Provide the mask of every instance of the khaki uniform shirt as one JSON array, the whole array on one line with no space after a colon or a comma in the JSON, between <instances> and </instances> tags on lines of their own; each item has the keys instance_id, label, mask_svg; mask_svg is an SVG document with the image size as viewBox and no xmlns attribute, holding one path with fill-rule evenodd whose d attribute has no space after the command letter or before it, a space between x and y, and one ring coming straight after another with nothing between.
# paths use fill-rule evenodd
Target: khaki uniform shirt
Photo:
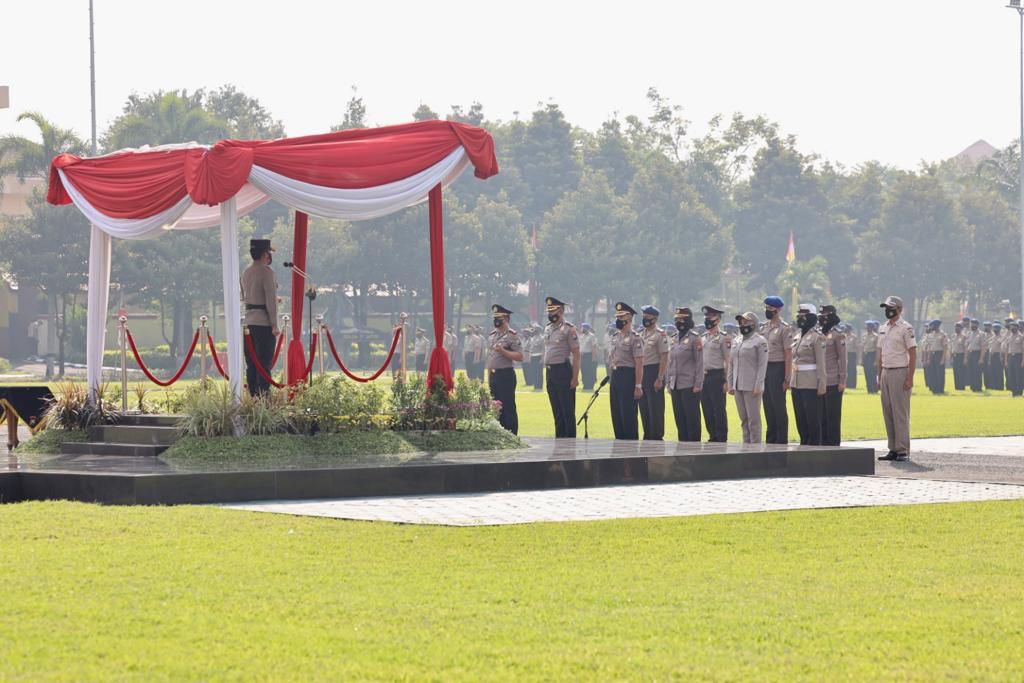
<instances>
[{"instance_id":1,"label":"khaki uniform shirt","mask_svg":"<svg viewBox=\"0 0 1024 683\"><path fill-rule=\"evenodd\" d=\"M862 354L873 353L877 352L878 333L873 331L868 331L864 333L862 348Z\"/></svg>"},{"instance_id":2,"label":"khaki uniform shirt","mask_svg":"<svg viewBox=\"0 0 1024 683\"><path fill-rule=\"evenodd\" d=\"M967 339L966 343L968 352L982 351L984 348L985 339L983 331L979 330L972 330L968 333L966 333Z\"/></svg>"},{"instance_id":3,"label":"khaki uniform shirt","mask_svg":"<svg viewBox=\"0 0 1024 683\"><path fill-rule=\"evenodd\" d=\"M859 364L862 360L861 349L861 342L860 338L855 331L851 331L845 334L847 349L847 354L855 354L855 364Z\"/></svg>"},{"instance_id":4,"label":"khaki uniform shirt","mask_svg":"<svg viewBox=\"0 0 1024 683\"><path fill-rule=\"evenodd\" d=\"M763 391L768 360L768 341L759 334L755 333L746 338L740 337L733 347L728 380L728 387L735 391Z\"/></svg>"},{"instance_id":5,"label":"khaki uniform shirt","mask_svg":"<svg viewBox=\"0 0 1024 683\"><path fill-rule=\"evenodd\" d=\"M521 342L516 332L510 329L503 331L495 329L488 335L488 348L486 366L487 370L495 370L515 367L513 361L493 348L499 346L510 352L522 352Z\"/></svg>"},{"instance_id":6,"label":"khaki uniform shirt","mask_svg":"<svg viewBox=\"0 0 1024 683\"><path fill-rule=\"evenodd\" d=\"M644 346L643 361L643 365L660 365L661 354L669 352L669 342L667 334L663 330L651 327L643 330L640 334Z\"/></svg>"},{"instance_id":7,"label":"khaki uniform shirt","mask_svg":"<svg viewBox=\"0 0 1024 683\"><path fill-rule=\"evenodd\" d=\"M425 334L424 336L415 338L413 347L415 356L419 356L421 355L425 356L429 354L432 345L430 340Z\"/></svg>"},{"instance_id":8,"label":"khaki uniform shirt","mask_svg":"<svg viewBox=\"0 0 1024 683\"><path fill-rule=\"evenodd\" d=\"M558 324L550 323L546 326L543 345L544 361L546 365L556 365L571 362L572 350L579 350L579 342L577 330L571 323L564 321Z\"/></svg>"},{"instance_id":9,"label":"khaki uniform shirt","mask_svg":"<svg viewBox=\"0 0 1024 683\"><path fill-rule=\"evenodd\" d=\"M847 376L848 360L845 334L833 329L824 335L825 345L826 386L836 386L840 384L845 385Z\"/></svg>"},{"instance_id":10,"label":"khaki uniform shirt","mask_svg":"<svg viewBox=\"0 0 1024 683\"><path fill-rule=\"evenodd\" d=\"M278 286L274 272L268 265L254 262L243 271L241 278L241 286L244 305L264 305L266 309L244 310L244 321L246 325L267 326L276 327L278 318L277 303L277 290Z\"/></svg>"},{"instance_id":11,"label":"khaki uniform shirt","mask_svg":"<svg viewBox=\"0 0 1024 683\"><path fill-rule=\"evenodd\" d=\"M630 330L625 334L618 332L608 340L608 363L612 370L620 368L634 368L643 363L643 342L640 335L634 331Z\"/></svg>"},{"instance_id":12,"label":"khaki uniform shirt","mask_svg":"<svg viewBox=\"0 0 1024 683\"><path fill-rule=\"evenodd\" d=\"M544 338L540 333L536 333L530 338L529 351L531 357L539 357L543 356L544 350Z\"/></svg>"},{"instance_id":13,"label":"khaki uniform shirt","mask_svg":"<svg viewBox=\"0 0 1024 683\"><path fill-rule=\"evenodd\" d=\"M458 348L458 337L454 333L445 331L443 342L443 347L448 353L450 359L454 358Z\"/></svg>"},{"instance_id":14,"label":"khaki uniform shirt","mask_svg":"<svg viewBox=\"0 0 1024 683\"><path fill-rule=\"evenodd\" d=\"M816 329L811 329L804 333L795 336L793 344L793 358L790 385L792 389L815 389L820 393L825 393L827 386L826 380L825 337Z\"/></svg>"},{"instance_id":15,"label":"khaki uniform shirt","mask_svg":"<svg viewBox=\"0 0 1024 683\"><path fill-rule=\"evenodd\" d=\"M1015 334L1011 334L1008 340L1008 354L1013 355L1024 354L1024 334L1017 333Z\"/></svg>"},{"instance_id":16,"label":"khaki uniform shirt","mask_svg":"<svg viewBox=\"0 0 1024 683\"><path fill-rule=\"evenodd\" d=\"M997 335L994 333L990 335L988 342L988 347L987 349L989 354L1002 354L1001 344L1002 346L1002 335Z\"/></svg>"},{"instance_id":17,"label":"khaki uniform shirt","mask_svg":"<svg viewBox=\"0 0 1024 683\"><path fill-rule=\"evenodd\" d=\"M793 326L785 322L780 320L778 324L772 325L770 321L761 323L759 327L760 334L767 340L768 348L768 362L783 362L785 359L785 354L787 350L791 349L793 336Z\"/></svg>"},{"instance_id":18,"label":"khaki uniform shirt","mask_svg":"<svg viewBox=\"0 0 1024 683\"><path fill-rule=\"evenodd\" d=\"M951 352L954 354L961 354L965 353L966 347L966 338L964 334L960 333L953 336L951 340Z\"/></svg>"},{"instance_id":19,"label":"khaki uniform shirt","mask_svg":"<svg viewBox=\"0 0 1024 683\"><path fill-rule=\"evenodd\" d=\"M678 389L691 389L698 392L702 389L704 372L703 359L703 343L700 335L691 329L683 336L674 340L670 348L667 374L668 378L667 386L669 390Z\"/></svg>"},{"instance_id":20,"label":"khaki uniform shirt","mask_svg":"<svg viewBox=\"0 0 1024 683\"><path fill-rule=\"evenodd\" d=\"M703 339L704 368L706 372L710 370L718 370L727 368L733 340L731 336L719 330L720 324L710 332L705 332Z\"/></svg>"},{"instance_id":21,"label":"khaki uniform shirt","mask_svg":"<svg viewBox=\"0 0 1024 683\"><path fill-rule=\"evenodd\" d=\"M906 368L909 363L909 349L916 348L917 344L913 328L905 319L901 318L894 323L890 321L881 326L879 334L879 344L881 356L881 368Z\"/></svg>"},{"instance_id":22,"label":"khaki uniform shirt","mask_svg":"<svg viewBox=\"0 0 1024 683\"><path fill-rule=\"evenodd\" d=\"M593 353L596 347L596 335L592 330L584 331L579 332L579 347L581 354Z\"/></svg>"}]
</instances>

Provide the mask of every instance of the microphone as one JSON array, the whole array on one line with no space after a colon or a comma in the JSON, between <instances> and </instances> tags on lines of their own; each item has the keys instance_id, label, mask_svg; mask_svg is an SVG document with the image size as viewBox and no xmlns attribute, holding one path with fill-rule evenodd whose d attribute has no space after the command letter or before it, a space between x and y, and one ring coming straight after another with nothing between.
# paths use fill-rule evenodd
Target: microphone
<instances>
[{"instance_id":1,"label":"microphone","mask_svg":"<svg viewBox=\"0 0 1024 683\"><path fill-rule=\"evenodd\" d=\"M598 388L603 388L610 380L610 376L606 376L601 382Z\"/></svg>"}]
</instances>

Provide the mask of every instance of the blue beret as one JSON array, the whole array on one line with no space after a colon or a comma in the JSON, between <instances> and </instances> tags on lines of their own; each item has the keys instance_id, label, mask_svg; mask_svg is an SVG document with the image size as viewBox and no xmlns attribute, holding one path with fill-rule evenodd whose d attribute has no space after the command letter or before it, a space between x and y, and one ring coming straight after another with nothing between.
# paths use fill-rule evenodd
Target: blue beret
<instances>
[{"instance_id":1,"label":"blue beret","mask_svg":"<svg viewBox=\"0 0 1024 683\"><path fill-rule=\"evenodd\" d=\"M785 304L783 299L781 297L772 295L765 298L763 303L766 305L778 308L783 308Z\"/></svg>"},{"instance_id":2,"label":"blue beret","mask_svg":"<svg viewBox=\"0 0 1024 683\"><path fill-rule=\"evenodd\" d=\"M996 322L992 325L993 329L1002 329L1002 324L998 322Z\"/></svg>"},{"instance_id":3,"label":"blue beret","mask_svg":"<svg viewBox=\"0 0 1024 683\"><path fill-rule=\"evenodd\" d=\"M879 321L875 320L871 319L873 320L866 320L865 323L866 326L870 325L877 326L880 324Z\"/></svg>"},{"instance_id":4,"label":"blue beret","mask_svg":"<svg viewBox=\"0 0 1024 683\"><path fill-rule=\"evenodd\" d=\"M654 306L652 305L642 306L642 313L655 316L660 316L660 311Z\"/></svg>"}]
</instances>

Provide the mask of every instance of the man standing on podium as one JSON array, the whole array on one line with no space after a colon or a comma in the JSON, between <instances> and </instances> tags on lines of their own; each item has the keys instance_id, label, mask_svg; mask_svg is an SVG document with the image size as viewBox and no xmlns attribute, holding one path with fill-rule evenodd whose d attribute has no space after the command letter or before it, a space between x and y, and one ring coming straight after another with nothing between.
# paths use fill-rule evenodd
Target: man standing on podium
<instances>
[{"instance_id":1,"label":"man standing on podium","mask_svg":"<svg viewBox=\"0 0 1024 683\"><path fill-rule=\"evenodd\" d=\"M280 334L277 324L277 283L275 275L270 266L273 261L273 250L270 239L250 239L250 252L253 262L241 275L241 286L245 310L244 321L253 344L256 358L265 371L270 374L275 345L275 337ZM264 394L269 391L269 384L257 369L247 350L246 355L247 370L246 377L250 395Z\"/></svg>"}]
</instances>

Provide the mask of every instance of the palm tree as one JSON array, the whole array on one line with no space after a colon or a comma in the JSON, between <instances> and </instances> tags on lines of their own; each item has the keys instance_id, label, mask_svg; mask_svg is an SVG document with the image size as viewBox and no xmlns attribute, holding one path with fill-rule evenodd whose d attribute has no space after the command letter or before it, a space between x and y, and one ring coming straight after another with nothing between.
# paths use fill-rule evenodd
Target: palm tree
<instances>
[{"instance_id":1,"label":"palm tree","mask_svg":"<svg viewBox=\"0 0 1024 683\"><path fill-rule=\"evenodd\" d=\"M29 120L36 124L42 142L37 142L21 136L9 135L0 138L0 194L3 194L3 176L15 175L22 184L27 178L46 178L52 158L64 153L83 154L86 146L74 131L56 126L38 112L24 112L17 117L18 122ZM71 272L63 272L57 276L61 287L50 287L33 277L34 264L26 264L10 252L4 260L15 276L22 280L40 287L47 297L49 318L47 348L52 351L60 339L59 364L63 374L65 330L63 317L58 318L58 312L66 307L67 289L78 284ZM25 226L9 224L4 231L4 243L17 242L17 237L31 222L45 215L50 222L57 216L67 217L68 211L51 210L40 195L31 201L32 216L26 219ZM42 241L42 246L34 243L33 249L42 249L45 253L34 252L35 266L52 256L56 258L77 252L78 243L69 235L63 239L73 241L68 244L58 238ZM52 362L48 358L46 377L53 376Z\"/></svg>"},{"instance_id":2,"label":"palm tree","mask_svg":"<svg viewBox=\"0 0 1024 683\"><path fill-rule=\"evenodd\" d=\"M11 134L0 138L0 194L3 190L3 176L14 175L22 182L29 177L47 177L51 160L56 156L63 153L82 154L85 149L85 143L72 130L58 127L37 112L24 112L17 117L17 121L30 120L36 124L42 141L36 142L27 138Z\"/></svg>"},{"instance_id":3,"label":"palm tree","mask_svg":"<svg viewBox=\"0 0 1024 683\"><path fill-rule=\"evenodd\" d=\"M114 122L104 138L104 146L109 151L122 148L191 142L212 143L231 135L230 126L210 113L204 106L205 93L201 90L190 93L183 91L158 91L143 97L136 95L130 96L121 116Z\"/></svg>"}]
</instances>

